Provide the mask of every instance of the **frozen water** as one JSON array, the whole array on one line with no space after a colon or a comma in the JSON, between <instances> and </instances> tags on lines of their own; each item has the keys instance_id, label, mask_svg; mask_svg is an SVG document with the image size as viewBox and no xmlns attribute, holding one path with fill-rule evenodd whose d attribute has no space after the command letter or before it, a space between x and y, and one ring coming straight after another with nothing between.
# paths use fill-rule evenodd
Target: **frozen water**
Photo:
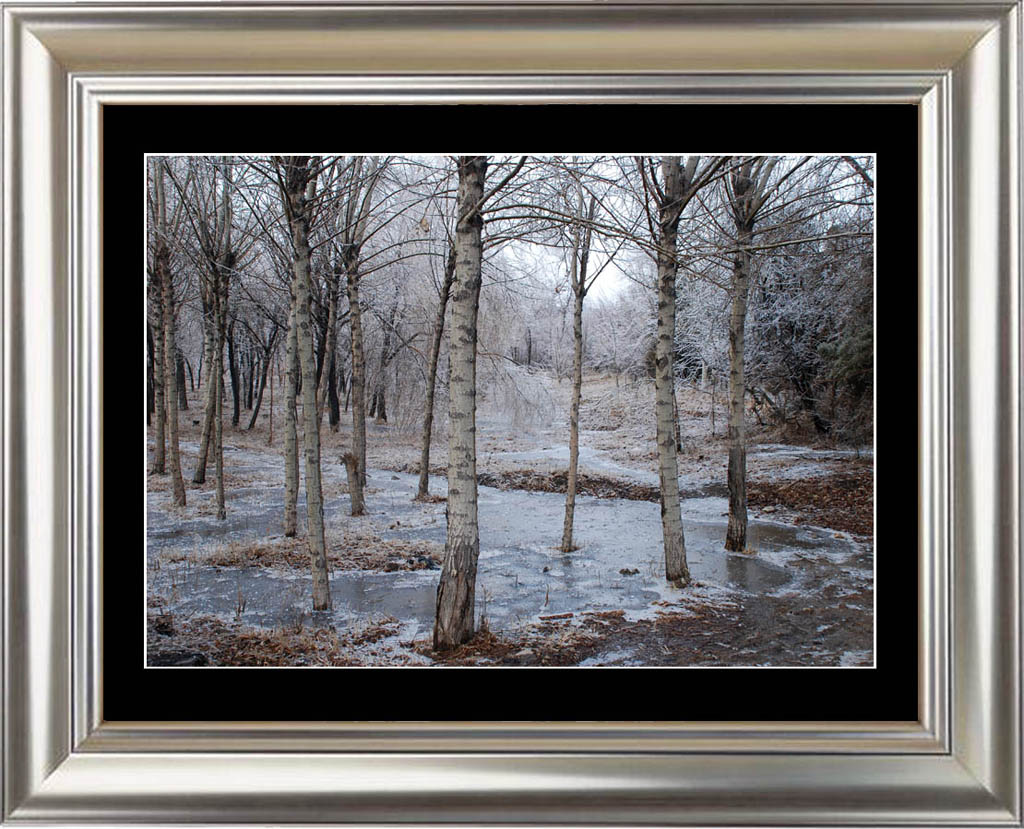
<instances>
[{"instance_id":1,"label":"frozen water","mask_svg":"<svg viewBox=\"0 0 1024 829\"><path fill-rule=\"evenodd\" d=\"M579 497L576 509L576 551L564 554L556 549L563 521L564 495L480 487L481 550L476 602L477 612L494 629L508 629L535 622L540 616L621 609L631 616L647 615L656 601L678 602L686 594L666 583L663 574L659 505L650 502ZM781 563L806 550L848 558L857 552L855 543L831 531L751 520L748 540L759 556L723 553L725 498L700 498L683 501L689 567L695 580L732 591L771 592L792 582L792 573L770 559L777 555ZM249 624L274 626L291 624L309 608L309 574L304 572L254 568L217 568L204 565L200 554L197 561L150 570L150 592L166 597L177 614L210 613L236 617ZM333 622L343 628L368 618L390 616L428 630L433 617L438 571L369 572L352 570L332 573ZM183 520L151 509L148 535L151 552L191 552L233 541L255 540L281 533L282 490L253 488L236 491L226 522L198 514ZM330 499L324 509L328 524L361 525L383 538L445 540L444 504L414 504L415 475L369 471L369 516L358 519L349 518L347 496ZM432 491L443 491L445 479L432 480Z\"/></svg>"}]
</instances>

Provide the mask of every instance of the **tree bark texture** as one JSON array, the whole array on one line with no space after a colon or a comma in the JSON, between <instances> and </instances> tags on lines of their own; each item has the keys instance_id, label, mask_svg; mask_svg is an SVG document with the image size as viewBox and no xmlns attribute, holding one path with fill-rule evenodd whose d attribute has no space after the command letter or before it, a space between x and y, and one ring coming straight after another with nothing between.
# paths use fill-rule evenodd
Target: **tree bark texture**
<instances>
[{"instance_id":1,"label":"tree bark texture","mask_svg":"<svg viewBox=\"0 0 1024 829\"><path fill-rule=\"evenodd\" d=\"M188 411L188 406L185 365L184 356L180 351L176 351L176 357L175 372L177 392L177 409L184 411Z\"/></svg>"},{"instance_id":2,"label":"tree bark texture","mask_svg":"<svg viewBox=\"0 0 1024 829\"><path fill-rule=\"evenodd\" d=\"M309 238L310 204L315 179L311 180L307 157L293 157L286 168L286 184L289 207L288 213L293 246L293 287L296 339L302 382L303 421L308 534L313 587L313 609L319 611L330 609L331 604L326 554L321 474L316 372L310 306L310 249Z\"/></svg>"},{"instance_id":3,"label":"tree bark texture","mask_svg":"<svg viewBox=\"0 0 1024 829\"><path fill-rule=\"evenodd\" d=\"M151 471L155 474L166 474L166 423L164 339L163 289L161 283L162 275L155 266L151 270L148 288L151 319L151 325L155 333L153 344L154 376L155 449Z\"/></svg>"},{"instance_id":4,"label":"tree bark texture","mask_svg":"<svg viewBox=\"0 0 1024 829\"><path fill-rule=\"evenodd\" d=\"M359 301L359 282L358 265L355 252L350 249L346 253L346 280L349 308L350 335L352 366L351 391L353 427L352 451L358 462L360 487L365 486L366 474L366 425L365 384L365 353Z\"/></svg>"},{"instance_id":5,"label":"tree bark texture","mask_svg":"<svg viewBox=\"0 0 1024 829\"><path fill-rule=\"evenodd\" d=\"M680 157L666 155L661 162L664 191L659 207L658 224L659 231L657 288L658 310L655 353L655 397L658 465L666 579L677 586L686 586L691 580L686 557L679 491L677 450L675 436L673 367L676 311L677 238L684 193Z\"/></svg>"},{"instance_id":6,"label":"tree bark texture","mask_svg":"<svg viewBox=\"0 0 1024 829\"><path fill-rule=\"evenodd\" d=\"M296 395L298 367L298 357L295 315L295 301L292 297L286 345L285 421L284 434L285 480L284 533L286 537L294 537L297 532L297 502L299 482L299 462L298 457Z\"/></svg>"},{"instance_id":7,"label":"tree bark texture","mask_svg":"<svg viewBox=\"0 0 1024 829\"><path fill-rule=\"evenodd\" d=\"M773 193L767 186L779 157L745 157L732 170L725 184L736 232L736 252L733 262L729 335L729 413L727 435L729 450L728 474L729 514L725 548L730 551L746 550L747 514L744 403L746 392L744 364L745 354L745 331L752 257L750 249L758 213Z\"/></svg>"},{"instance_id":8,"label":"tree bark texture","mask_svg":"<svg viewBox=\"0 0 1024 829\"><path fill-rule=\"evenodd\" d=\"M234 326L233 322L228 330L227 337L230 379L232 392L233 409L232 412L232 426L237 427L239 423L240 413L240 383L239 374L238 357L235 345Z\"/></svg>"},{"instance_id":9,"label":"tree bark texture","mask_svg":"<svg viewBox=\"0 0 1024 829\"><path fill-rule=\"evenodd\" d=\"M176 365L177 348L175 342L175 325L176 317L174 303L173 282L169 268L170 255L165 244L158 245L157 262L157 269L161 271L164 334L164 376L166 388L165 395L167 426L169 472L171 476L173 502L180 507L186 504L186 495L181 470L178 430L178 408L177 401L178 389Z\"/></svg>"},{"instance_id":10,"label":"tree bark texture","mask_svg":"<svg viewBox=\"0 0 1024 829\"><path fill-rule=\"evenodd\" d=\"M729 449L728 472L729 512L725 549L731 551L743 551L746 547L747 520L745 427L744 418L745 378L744 366L745 346L745 331L750 273L750 252L742 249L735 256L733 266L729 342L730 383L729 390L729 413L727 437ZM751 236L751 224L737 225L737 248L749 247Z\"/></svg>"},{"instance_id":11,"label":"tree bark texture","mask_svg":"<svg viewBox=\"0 0 1024 829\"><path fill-rule=\"evenodd\" d=\"M326 407L333 377L333 369L337 344L338 310L342 267L335 265L330 272L328 320L325 341L324 359L330 362L328 370L321 369L318 394L318 416L322 424L323 411Z\"/></svg>"},{"instance_id":12,"label":"tree bark texture","mask_svg":"<svg viewBox=\"0 0 1024 829\"><path fill-rule=\"evenodd\" d=\"M479 548L475 433L477 323L481 282L483 221L479 206L483 199L487 160L484 156L463 156L458 159L459 189L455 249L456 263L452 293L452 316L449 334L450 378L447 541L437 594L436 615L433 642L435 649L442 650L453 648L471 639L475 630L475 586Z\"/></svg>"},{"instance_id":13,"label":"tree bark texture","mask_svg":"<svg viewBox=\"0 0 1024 829\"><path fill-rule=\"evenodd\" d=\"M216 407L214 397L218 385L213 376L216 369L215 362L216 318L213 282L208 276L200 276L200 290L203 309L205 364L207 368L207 377L205 393L203 426L196 468L193 477L193 483L200 484L205 483L209 447Z\"/></svg>"}]
</instances>

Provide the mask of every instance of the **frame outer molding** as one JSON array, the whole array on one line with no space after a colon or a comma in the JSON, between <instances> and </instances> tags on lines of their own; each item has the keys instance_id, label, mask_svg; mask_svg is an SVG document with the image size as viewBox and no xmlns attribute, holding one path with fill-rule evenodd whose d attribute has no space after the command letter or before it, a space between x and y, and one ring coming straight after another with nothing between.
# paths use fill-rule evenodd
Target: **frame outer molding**
<instances>
[{"instance_id":1,"label":"frame outer molding","mask_svg":"<svg viewBox=\"0 0 1024 829\"><path fill-rule=\"evenodd\" d=\"M361 5L254 6L6 5L3 9L2 463L3 623L3 818L9 821L508 822L669 824L1021 824L1020 251L1021 6L1016 2L721 4L652 3L393 4L370 1ZM920 721L915 723L393 724L349 723L106 723L101 720L99 411L100 389L99 110L104 103L214 103L688 101L697 102L916 102L921 111L920 323Z\"/></svg>"}]
</instances>

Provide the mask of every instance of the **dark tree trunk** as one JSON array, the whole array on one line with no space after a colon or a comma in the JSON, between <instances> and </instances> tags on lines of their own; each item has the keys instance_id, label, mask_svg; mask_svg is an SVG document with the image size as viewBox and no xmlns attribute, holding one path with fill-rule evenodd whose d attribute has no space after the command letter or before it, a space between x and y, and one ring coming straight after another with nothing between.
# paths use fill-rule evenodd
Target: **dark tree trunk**
<instances>
[{"instance_id":1,"label":"dark tree trunk","mask_svg":"<svg viewBox=\"0 0 1024 829\"><path fill-rule=\"evenodd\" d=\"M338 376L336 356L332 355L329 365L328 388L329 424L332 431L338 431L340 420L340 412L337 383Z\"/></svg>"},{"instance_id":2,"label":"dark tree trunk","mask_svg":"<svg viewBox=\"0 0 1024 829\"><path fill-rule=\"evenodd\" d=\"M151 324L147 320L147 411L146 424L148 428L151 424L151 419L155 409L154 365L154 348L152 330Z\"/></svg>"},{"instance_id":3,"label":"dark tree trunk","mask_svg":"<svg viewBox=\"0 0 1024 829\"><path fill-rule=\"evenodd\" d=\"M262 369L260 373L260 381L256 392L255 403L252 409L252 414L247 429L249 430L253 429L258 419L264 393L268 380L268 374L271 362L271 353L268 351L261 360Z\"/></svg>"},{"instance_id":4,"label":"dark tree trunk","mask_svg":"<svg viewBox=\"0 0 1024 829\"><path fill-rule=\"evenodd\" d=\"M239 373L237 355L235 347L235 339L233 334L234 326L234 322L228 329L227 341L228 345L229 366L233 405L232 418L231 422L233 427L237 427L239 423L240 413L240 390Z\"/></svg>"},{"instance_id":5,"label":"dark tree trunk","mask_svg":"<svg viewBox=\"0 0 1024 829\"><path fill-rule=\"evenodd\" d=\"M187 392L185 380L185 368L183 354L179 351L176 352L176 382L178 402L178 410L188 410L188 405Z\"/></svg>"}]
</instances>

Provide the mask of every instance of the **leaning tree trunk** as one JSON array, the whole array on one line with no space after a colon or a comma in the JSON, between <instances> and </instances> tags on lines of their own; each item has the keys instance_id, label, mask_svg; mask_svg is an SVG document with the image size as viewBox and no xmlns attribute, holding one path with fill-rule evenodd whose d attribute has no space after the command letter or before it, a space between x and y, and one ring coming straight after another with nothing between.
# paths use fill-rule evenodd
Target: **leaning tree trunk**
<instances>
[{"instance_id":1,"label":"leaning tree trunk","mask_svg":"<svg viewBox=\"0 0 1024 829\"><path fill-rule=\"evenodd\" d=\"M444 559L437 592L436 615L433 639L434 648L440 650L453 648L469 640L475 630L475 585L479 548L475 437L477 320L481 282L483 218L478 207L483 198L487 159L483 156L464 156L459 159L458 219L455 245L456 263L452 295L452 316L449 334L450 378L447 538Z\"/></svg>"},{"instance_id":2,"label":"leaning tree trunk","mask_svg":"<svg viewBox=\"0 0 1024 829\"><path fill-rule=\"evenodd\" d=\"M451 249L447 258L445 272L439 298L438 308L433 328L428 363L425 411L421 439L421 455L418 486L416 499L425 499L429 493L429 465L437 371L447 306L455 270L455 252Z\"/></svg>"},{"instance_id":3,"label":"leaning tree trunk","mask_svg":"<svg viewBox=\"0 0 1024 829\"><path fill-rule=\"evenodd\" d=\"M308 536L311 563L313 610L320 611L331 609L331 602L327 567L321 475L316 373L310 310L310 277L309 204L305 193L308 182L308 159L302 159L297 163L293 162L288 171L287 182L290 207L289 216L294 251L293 262L294 275L292 292L295 306L296 343L302 379L303 420Z\"/></svg>"},{"instance_id":4,"label":"leaning tree trunk","mask_svg":"<svg viewBox=\"0 0 1024 829\"><path fill-rule=\"evenodd\" d=\"M178 387L176 367L177 350L175 342L175 317L173 284L169 270L169 252L162 245L157 254L157 268L161 274L163 331L164 344L163 348L165 392L167 427L169 471L172 483L173 502L180 507L186 504L186 495L181 470L178 430L178 408L177 401Z\"/></svg>"},{"instance_id":5,"label":"leaning tree trunk","mask_svg":"<svg viewBox=\"0 0 1024 829\"><path fill-rule=\"evenodd\" d=\"M155 266L150 277L152 326L156 334L153 345L154 371L155 441L155 450L152 468L154 474L165 474L166 468L166 408L165 395L166 394L164 348L165 333L161 277Z\"/></svg>"},{"instance_id":6,"label":"leaning tree trunk","mask_svg":"<svg viewBox=\"0 0 1024 829\"><path fill-rule=\"evenodd\" d=\"M351 391L353 424L352 453L356 458L358 466L358 486L363 487L366 482L366 417L365 394L365 353L359 301L359 280L357 256L356 251L347 251L346 256L346 274L347 290L350 308L349 313L352 366ZM362 502L362 493L358 497Z\"/></svg>"},{"instance_id":7,"label":"leaning tree trunk","mask_svg":"<svg viewBox=\"0 0 1024 829\"><path fill-rule=\"evenodd\" d=\"M249 423L247 427L247 431L252 430L257 422L260 413L262 402L268 379L268 374L270 369L272 349L277 336L271 339L271 349L264 349L264 355L260 362L260 378L258 386L255 392L255 399L252 405L252 414Z\"/></svg>"},{"instance_id":8,"label":"leaning tree trunk","mask_svg":"<svg viewBox=\"0 0 1024 829\"><path fill-rule=\"evenodd\" d=\"M659 215L658 284L658 312L655 354L655 381L658 464L666 579L677 586L684 586L691 581L686 556L679 491L677 451L674 424L674 382L673 373L676 306L677 238L682 192L680 157L665 157L662 161L665 192Z\"/></svg>"},{"instance_id":9,"label":"leaning tree trunk","mask_svg":"<svg viewBox=\"0 0 1024 829\"><path fill-rule=\"evenodd\" d=\"M746 547L747 517L745 430L744 419L745 378L744 373L745 331L750 272L750 254L748 249L753 228L748 224L738 226L738 252L734 260L729 338L730 377L728 435L729 456L728 467L729 513L725 550L742 552Z\"/></svg>"},{"instance_id":10,"label":"leaning tree trunk","mask_svg":"<svg viewBox=\"0 0 1024 829\"><path fill-rule=\"evenodd\" d=\"M284 532L286 537L294 537L297 532L297 502L299 478L296 413L296 395L298 367L297 362L297 337L295 325L294 300L290 314L286 344L285 424L284 436L285 478Z\"/></svg>"}]
</instances>

